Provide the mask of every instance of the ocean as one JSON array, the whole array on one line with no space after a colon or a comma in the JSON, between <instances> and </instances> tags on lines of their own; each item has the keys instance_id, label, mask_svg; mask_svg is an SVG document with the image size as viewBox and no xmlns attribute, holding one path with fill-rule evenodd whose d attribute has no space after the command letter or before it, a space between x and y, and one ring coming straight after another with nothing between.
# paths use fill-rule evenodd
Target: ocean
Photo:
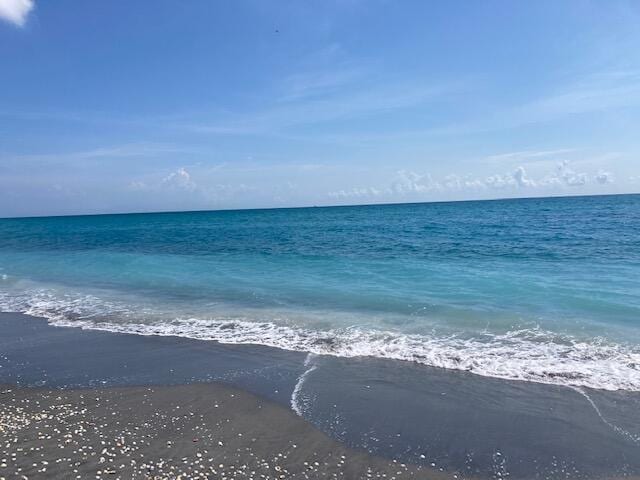
<instances>
[{"instance_id":1,"label":"ocean","mask_svg":"<svg viewBox=\"0 0 640 480\"><path fill-rule=\"evenodd\" d=\"M0 219L0 311L20 312L46 318L53 325L145 335L186 337L229 344L255 344L319 356L393 359L411 362L413 374L419 367L459 370L486 377L601 390L640 391L640 195L623 195L465 202L332 207Z\"/></svg>"}]
</instances>

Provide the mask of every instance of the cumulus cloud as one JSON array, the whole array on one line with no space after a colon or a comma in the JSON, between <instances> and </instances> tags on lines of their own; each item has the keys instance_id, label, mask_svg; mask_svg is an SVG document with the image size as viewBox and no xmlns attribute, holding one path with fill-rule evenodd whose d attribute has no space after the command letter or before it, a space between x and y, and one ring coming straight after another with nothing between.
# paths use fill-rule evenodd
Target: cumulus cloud
<instances>
[{"instance_id":1,"label":"cumulus cloud","mask_svg":"<svg viewBox=\"0 0 640 480\"><path fill-rule=\"evenodd\" d=\"M602 170L600 170L595 177L596 182L599 184L603 185L613 183L613 175L609 172Z\"/></svg>"},{"instance_id":2,"label":"cumulus cloud","mask_svg":"<svg viewBox=\"0 0 640 480\"><path fill-rule=\"evenodd\" d=\"M495 174L487 177L484 181L483 184L490 188L501 189L509 187L514 185L515 181L512 176L508 174L506 175L499 174Z\"/></svg>"},{"instance_id":3,"label":"cumulus cloud","mask_svg":"<svg viewBox=\"0 0 640 480\"><path fill-rule=\"evenodd\" d=\"M182 167L177 170L171 173L164 178L161 182L161 186L166 188L182 190L192 191L196 189L196 185L191 178L191 175L187 172L185 168Z\"/></svg>"},{"instance_id":4,"label":"cumulus cloud","mask_svg":"<svg viewBox=\"0 0 640 480\"><path fill-rule=\"evenodd\" d=\"M525 188L538 186L537 182L529 178L524 166L519 166L512 172L505 174L495 174L487 177L484 181L477 179L476 184L490 188L498 189L511 188Z\"/></svg>"},{"instance_id":5,"label":"cumulus cloud","mask_svg":"<svg viewBox=\"0 0 640 480\"><path fill-rule=\"evenodd\" d=\"M519 166L512 174L514 180L519 187L528 187L535 186L535 182L527 177L526 171L523 166Z\"/></svg>"},{"instance_id":6,"label":"cumulus cloud","mask_svg":"<svg viewBox=\"0 0 640 480\"><path fill-rule=\"evenodd\" d=\"M198 186L193 180L191 175L183 166L164 176L152 176L145 179L135 179L129 182L127 187L130 191L162 192L172 191L177 192L181 191L186 192L192 192L198 190Z\"/></svg>"},{"instance_id":7,"label":"cumulus cloud","mask_svg":"<svg viewBox=\"0 0 640 480\"><path fill-rule=\"evenodd\" d=\"M474 192L478 193L489 190L507 190L513 192L525 189L544 189L568 187L573 188L588 185L611 185L614 181L613 175L609 172L601 170L594 175L576 171L569 166L569 162L565 161L558 164L554 172L544 177L535 179L531 178L523 166L519 166L510 172L493 174L486 177L461 176L456 174L450 174L436 181L428 174L424 175L408 170L399 170L389 185L385 187L379 187L367 186L340 190L327 194L333 198L360 198L387 197L390 201L394 197L406 197L423 198L430 193L463 192Z\"/></svg>"},{"instance_id":8,"label":"cumulus cloud","mask_svg":"<svg viewBox=\"0 0 640 480\"><path fill-rule=\"evenodd\" d=\"M338 190L338 191L329 192L328 196L332 198L338 199L342 198L375 197L379 196L384 193L389 193L389 190L380 190L374 187L354 187L356 188Z\"/></svg>"},{"instance_id":9,"label":"cumulus cloud","mask_svg":"<svg viewBox=\"0 0 640 480\"><path fill-rule=\"evenodd\" d=\"M401 194L416 192L423 192L428 190L428 185L424 183L425 177L424 175L420 175L411 171L401 170L397 172L397 177L391 185L391 190L396 193Z\"/></svg>"},{"instance_id":10,"label":"cumulus cloud","mask_svg":"<svg viewBox=\"0 0 640 480\"><path fill-rule=\"evenodd\" d=\"M533 188L556 187L581 187L591 183L602 185L614 183L614 178L612 173L603 170L599 170L597 174L592 177L585 172L578 172L571 168L568 161L563 161L557 165L555 172L540 179L535 180L529 177L524 167L520 166L510 174L498 174L487 177L484 181L485 186L498 189L514 187L521 188Z\"/></svg>"},{"instance_id":11,"label":"cumulus cloud","mask_svg":"<svg viewBox=\"0 0 640 480\"><path fill-rule=\"evenodd\" d=\"M435 188L435 184L429 175L420 175L415 172L406 170L399 170L396 174L390 185L385 187L374 187L370 186L362 187L357 187L329 192L328 196L334 198L353 198L374 197L398 195L406 195L426 192Z\"/></svg>"},{"instance_id":12,"label":"cumulus cloud","mask_svg":"<svg viewBox=\"0 0 640 480\"><path fill-rule=\"evenodd\" d=\"M204 170L194 166L189 168L181 167L172 171L156 172L141 178L130 180L126 185L126 190L140 199L145 199L155 205L163 205L164 209L188 208L199 209L218 207L222 205L231 207L248 193L255 196L264 196L264 198L271 199L268 195L281 192L283 188L289 191L294 187L286 184L278 190L278 185L269 185L273 190L261 190L250 184L234 181L226 183L219 182L218 176L211 173L216 169ZM195 169L196 183L191 168Z\"/></svg>"},{"instance_id":13,"label":"cumulus cloud","mask_svg":"<svg viewBox=\"0 0 640 480\"><path fill-rule=\"evenodd\" d=\"M558 165L557 170L558 178L566 185L571 187L582 186L587 183L587 173L580 173L576 172L569 166L569 162L565 160Z\"/></svg>"},{"instance_id":14,"label":"cumulus cloud","mask_svg":"<svg viewBox=\"0 0 640 480\"><path fill-rule=\"evenodd\" d=\"M29 13L34 7L34 0L0 0L0 19L7 21L21 27L25 24Z\"/></svg>"}]
</instances>

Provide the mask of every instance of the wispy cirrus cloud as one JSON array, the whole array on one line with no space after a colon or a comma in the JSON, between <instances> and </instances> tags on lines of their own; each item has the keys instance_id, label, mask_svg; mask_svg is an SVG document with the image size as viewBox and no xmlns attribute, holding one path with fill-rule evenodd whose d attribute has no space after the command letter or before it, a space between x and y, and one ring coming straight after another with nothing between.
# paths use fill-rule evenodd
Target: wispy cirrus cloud
<instances>
[{"instance_id":1,"label":"wispy cirrus cloud","mask_svg":"<svg viewBox=\"0 0 640 480\"><path fill-rule=\"evenodd\" d=\"M367 70L363 68L354 67L336 70L334 69L327 70L309 71L290 75L283 80L283 88L285 93L278 100L281 102L289 102L326 95L331 93L362 78L366 74Z\"/></svg>"},{"instance_id":2,"label":"wispy cirrus cloud","mask_svg":"<svg viewBox=\"0 0 640 480\"><path fill-rule=\"evenodd\" d=\"M463 82L453 82L446 85L434 84L380 83L363 88L359 83L346 87L340 83L356 73L350 72L325 73L314 75L313 80L306 78L305 85L293 89L293 96L283 98L263 108L245 112L231 112L219 115L219 119L209 122L186 123L182 125L184 129L202 134L245 135L285 134L298 127L311 126L371 117L389 113L421 108L435 100L441 101L448 96L465 88ZM322 136L316 132L315 137Z\"/></svg>"},{"instance_id":3,"label":"wispy cirrus cloud","mask_svg":"<svg viewBox=\"0 0 640 480\"><path fill-rule=\"evenodd\" d=\"M561 148L563 149L541 150L526 150L497 154L486 157L486 161L499 163L506 162L529 162L552 159L558 156L572 153L578 150L574 148Z\"/></svg>"},{"instance_id":4,"label":"wispy cirrus cloud","mask_svg":"<svg viewBox=\"0 0 640 480\"><path fill-rule=\"evenodd\" d=\"M619 108L635 107L640 106L640 71L627 71L614 70L595 73L577 81L567 89L524 105L523 109L525 113L540 119L553 118L560 115L566 115L602 111Z\"/></svg>"},{"instance_id":5,"label":"wispy cirrus cloud","mask_svg":"<svg viewBox=\"0 0 640 480\"><path fill-rule=\"evenodd\" d=\"M594 72L590 74L577 76L573 80L560 84L552 91L540 96L519 102L513 102L509 105L495 108L493 112L475 118L471 117L457 123L434 128L423 133L433 135L459 135L506 130L533 124L550 123L574 115L583 115L615 111L622 109L640 108L640 71L625 71L614 69Z\"/></svg>"},{"instance_id":6,"label":"wispy cirrus cloud","mask_svg":"<svg viewBox=\"0 0 640 480\"><path fill-rule=\"evenodd\" d=\"M107 160L109 161L128 160L145 157L157 157L162 154L181 153L188 151L185 147L169 144L143 142L117 145L84 150L50 153L15 155L0 155L0 166L5 168L16 167L23 169L27 167L32 168L42 166L62 165L72 167L83 163Z\"/></svg>"},{"instance_id":7,"label":"wispy cirrus cloud","mask_svg":"<svg viewBox=\"0 0 640 480\"><path fill-rule=\"evenodd\" d=\"M185 151L184 147L180 147L168 144L150 143L133 143L74 152L67 154L58 154L47 156L40 156L40 158L55 158L61 156L68 158L80 159L103 158L124 158L155 155L159 153L165 153L169 152L174 153ZM34 156L31 158L38 158L38 156Z\"/></svg>"}]
</instances>

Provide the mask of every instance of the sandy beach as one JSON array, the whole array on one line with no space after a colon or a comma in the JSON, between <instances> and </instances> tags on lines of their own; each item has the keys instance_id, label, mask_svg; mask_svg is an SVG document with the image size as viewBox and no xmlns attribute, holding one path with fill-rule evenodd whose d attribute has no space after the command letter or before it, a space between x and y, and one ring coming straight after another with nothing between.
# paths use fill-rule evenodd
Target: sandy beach
<instances>
[{"instance_id":1,"label":"sandy beach","mask_svg":"<svg viewBox=\"0 0 640 480\"><path fill-rule=\"evenodd\" d=\"M325 0L150 1L0 0L0 480L292 480L640 480L640 0L439 1Z\"/></svg>"},{"instance_id":2,"label":"sandy beach","mask_svg":"<svg viewBox=\"0 0 640 480\"><path fill-rule=\"evenodd\" d=\"M334 478L563 479L636 479L640 466L637 414L640 397L629 392L598 392L524 382L512 382L400 362L362 358L309 357L299 353L257 346L224 344L179 338L122 334L51 326L43 319L5 312L0 315L0 420L0 477L5 478L160 478Z\"/></svg>"},{"instance_id":3,"label":"sandy beach","mask_svg":"<svg viewBox=\"0 0 640 480\"><path fill-rule=\"evenodd\" d=\"M50 390L17 388L5 385L0 390L0 479L71 478L158 479L217 478L268 479L288 478L422 478L426 479L451 478L435 471L378 458L346 448L323 434L289 410L240 390L216 384L196 384L184 386L111 388L83 390Z\"/></svg>"}]
</instances>

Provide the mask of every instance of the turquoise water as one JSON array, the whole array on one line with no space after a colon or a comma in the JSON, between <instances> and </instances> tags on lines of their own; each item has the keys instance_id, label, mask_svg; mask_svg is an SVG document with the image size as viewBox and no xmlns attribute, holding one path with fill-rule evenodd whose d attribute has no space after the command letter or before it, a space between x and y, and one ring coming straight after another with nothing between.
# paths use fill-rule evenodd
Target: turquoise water
<instances>
[{"instance_id":1,"label":"turquoise water","mask_svg":"<svg viewBox=\"0 0 640 480\"><path fill-rule=\"evenodd\" d=\"M487 376L606 389L640 390L640 195L373 206L6 219L0 220L0 310L19 311L48 318L53 324L153 335L175 335L231 343L254 343L320 354L344 356L370 355L468 371Z\"/></svg>"}]
</instances>

